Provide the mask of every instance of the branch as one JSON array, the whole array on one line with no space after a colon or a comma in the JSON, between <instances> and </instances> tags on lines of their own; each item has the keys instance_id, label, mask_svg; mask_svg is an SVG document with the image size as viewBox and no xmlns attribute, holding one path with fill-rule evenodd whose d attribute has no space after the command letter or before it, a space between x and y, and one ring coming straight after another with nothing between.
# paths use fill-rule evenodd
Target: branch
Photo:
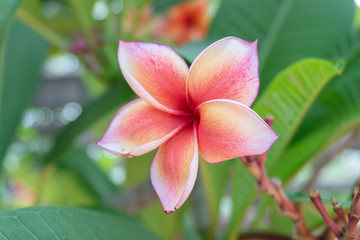
<instances>
[{"instance_id":1,"label":"branch","mask_svg":"<svg viewBox=\"0 0 360 240\"><path fill-rule=\"evenodd\" d=\"M292 220L299 236L303 239L314 240L316 239L307 228L304 217L302 213L298 208L287 196L282 188L280 179L270 179L266 172L265 165L265 161L267 153L265 153L259 156L252 156L240 157L246 168L250 171L257 181L260 191L264 192L270 195L279 207L281 210L282 214L289 216ZM265 123L266 121L271 128L274 120L273 117L265 117Z\"/></svg>"}]
</instances>

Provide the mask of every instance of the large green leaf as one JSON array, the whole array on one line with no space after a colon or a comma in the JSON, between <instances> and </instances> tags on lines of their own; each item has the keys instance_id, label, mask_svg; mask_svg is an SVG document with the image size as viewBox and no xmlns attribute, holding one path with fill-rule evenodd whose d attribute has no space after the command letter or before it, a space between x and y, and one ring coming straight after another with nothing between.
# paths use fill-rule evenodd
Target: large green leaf
<instances>
[{"instance_id":1,"label":"large green leaf","mask_svg":"<svg viewBox=\"0 0 360 240\"><path fill-rule=\"evenodd\" d=\"M343 63L339 60L335 65L327 61L318 59L306 59L298 62L289 67L278 75L264 93L255 105L254 110L263 118L267 115L272 115L275 119L273 128L280 137L272 147L268 154L268 162L267 166L270 170L277 162L282 153L293 137L302 121L319 94L328 82L341 72Z\"/></svg>"},{"instance_id":2,"label":"large green leaf","mask_svg":"<svg viewBox=\"0 0 360 240\"><path fill-rule=\"evenodd\" d=\"M279 135L280 137L270 150L268 154L267 165L270 168L276 164L280 156L294 135L302 120L316 98L327 83L336 75L340 72L336 65L324 60L314 59L306 59L298 62L287 68L275 77L271 84L257 102L254 109L260 116L264 117L267 115L271 115L275 117L275 122L273 128ZM242 168L236 173L235 178L236 187L239 188L233 195L234 206L240 205L241 207L237 207L238 211L234 209L228 237L234 237L239 223L243 217L248 206L249 200L254 198L256 191L254 187L250 192L247 187L253 184L254 180L250 181ZM246 198L246 204L242 203Z\"/></svg>"},{"instance_id":3,"label":"large green leaf","mask_svg":"<svg viewBox=\"0 0 360 240\"><path fill-rule=\"evenodd\" d=\"M128 217L117 214L112 214L86 209L71 207L33 207L21 209L4 211L0 212L1 225L0 226L0 239L8 240L11 239L24 240L35 239L44 240L53 239L64 240L68 239L75 240L92 240L96 240L135 239L160 239L142 226L136 221Z\"/></svg>"},{"instance_id":4,"label":"large green leaf","mask_svg":"<svg viewBox=\"0 0 360 240\"><path fill-rule=\"evenodd\" d=\"M346 37L349 43L342 42L342 48L338 52L348 60L343 74L335 79L326 87L310 110L290 146L281 158L277 167L273 169L273 173L280 177L286 182L310 159L319 153L354 127L360 124L360 37L360 32L356 32L355 36L352 34Z\"/></svg>"},{"instance_id":5,"label":"large green leaf","mask_svg":"<svg viewBox=\"0 0 360 240\"><path fill-rule=\"evenodd\" d=\"M10 29L6 40L1 62L0 63L0 133L0 162L3 159L6 149L10 142L21 119L23 111L28 105L40 82L41 78L40 74L41 66L45 58L48 48L48 46L45 41L31 30L21 23L16 21Z\"/></svg>"},{"instance_id":6,"label":"large green leaf","mask_svg":"<svg viewBox=\"0 0 360 240\"><path fill-rule=\"evenodd\" d=\"M354 4L353 0L259 0L255 1L251 0L224 0L212 24L209 34L209 39L214 40L227 36L236 36L249 41L253 41L258 38L259 50L259 69L261 80L261 90L264 90L276 74L290 64L303 58L310 57L324 57L333 49L338 41L348 30L352 24L354 16Z\"/></svg>"},{"instance_id":7,"label":"large green leaf","mask_svg":"<svg viewBox=\"0 0 360 240\"><path fill-rule=\"evenodd\" d=\"M4 42L6 38L7 31L11 23L16 10L20 4L21 0L16 1L6 0L0 2L0 133L4 129L9 129L7 125L9 124L8 120L2 119L4 118L3 107L5 100L2 93L4 92L4 84L9 81L5 82L4 77L4 66L3 66L5 59L5 49ZM0 137L0 163L4 155L7 147L12 137L14 130L7 131L7 134L3 133Z\"/></svg>"}]
</instances>

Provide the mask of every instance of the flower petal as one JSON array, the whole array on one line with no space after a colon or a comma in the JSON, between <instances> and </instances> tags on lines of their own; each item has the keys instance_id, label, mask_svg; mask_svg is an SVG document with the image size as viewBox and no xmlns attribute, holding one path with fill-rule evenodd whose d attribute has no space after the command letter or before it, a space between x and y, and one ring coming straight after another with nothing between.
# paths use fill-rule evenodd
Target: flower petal
<instances>
[{"instance_id":1,"label":"flower petal","mask_svg":"<svg viewBox=\"0 0 360 240\"><path fill-rule=\"evenodd\" d=\"M228 99L237 101L250 107L257 95L259 87L258 66L257 45L257 41L250 43L234 37L228 37L214 43L207 48L196 58L191 67L187 82L188 100L190 105L194 108L203 102L215 99Z\"/></svg>"},{"instance_id":2,"label":"flower petal","mask_svg":"<svg viewBox=\"0 0 360 240\"><path fill-rule=\"evenodd\" d=\"M160 200L166 213L170 213L174 211L182 205L189 195L194 185L196 179L198 167L198 151L195 126L189 124L188 126L165 143L161 145L153 160L151 167L151 180L154 188L159 197Z\"/></svg>"},{"instance_id":3,"label":"flower petal","mask_svg":"<svg viewBox=\"0 0 360 240\"><path fill-rule=\"evenodd\" d=\"M219 99L209 101L201 104L198 108L200 120L198 129L199 151L204 160L210 163L215 163L236 157L261 154L267 151L277 139L278 135L252 110L243 104L231 100Z\"/></svg>"},{"instance_id":4,"label":"flower petal","mask_svg":"<svg viewBox=\"0 0 360 240\"><path fill-rule=\"evenodd\" d=\"M175 115L164 112L153 107L143 100L141 99L136 99L122 107L116 114L112 120L102 139L97 144L104 149L109 151L117 155L125 157L129 157L141 155L150 151L156 148L186 126L192 120L189 118Z\"/></svg>"},{"instance_id":5,"label":"flower petal","mask_svg":"<svg viewBox=\"0 0 360 240\"><path fill-rule=\"evenodd\" d=\"M132 42L119 41L118 55L120 67L123 74L128 83L138 96L142 98L155 107L167 112L179 115L188 115L189 109L186 100L186 80L188 72L188 67L184 60L171 48L167 46L154 43Z\"/></svg>"}]
</instances>

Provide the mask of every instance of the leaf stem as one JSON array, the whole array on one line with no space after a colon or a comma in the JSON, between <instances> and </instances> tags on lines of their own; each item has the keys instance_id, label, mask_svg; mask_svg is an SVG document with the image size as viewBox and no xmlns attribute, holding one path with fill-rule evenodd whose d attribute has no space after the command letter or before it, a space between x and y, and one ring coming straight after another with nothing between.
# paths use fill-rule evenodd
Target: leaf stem
<instances>
[{"instance_id":1,"label":"leaf stem","mask_svg":"<svg viewBox=\"0 0 360 240\"><path fill-rule=\"evenodd\" d=\"M18 9L18 10L16 14L17 18L27 25L31 28L46 40L54 46L60 49L65 49L67 46L67 41L50 28L37 19L33 16L26 10L23 8Z\"/></svg>"}]
</instances>

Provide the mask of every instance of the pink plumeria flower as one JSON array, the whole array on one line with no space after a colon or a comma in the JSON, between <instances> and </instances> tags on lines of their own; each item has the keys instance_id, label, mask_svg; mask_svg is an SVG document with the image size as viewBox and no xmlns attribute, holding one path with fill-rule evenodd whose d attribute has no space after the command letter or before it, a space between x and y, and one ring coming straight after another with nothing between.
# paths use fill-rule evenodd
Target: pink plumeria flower
<instances>
[{"instance_id":1,"label":"pink plumeria flower","mask_svg":"<svg viewBox=\"0 0 360 240\"><path fill-rule=\"evenodd\" d=\"M262 154L267 151L279 136L250 108L257 95L259 87L257 42L250 43L234 37L228 37L214 43L203 51L195 60L189 69L184 60L169 46L152 43L120 41L118 55L121 70L127 82L140 98L132 101L121 108L112 120L102 139L98 142L99 146L119 156L128 157L139 156L159 147L152 163L150 171L152 184L161 202L166 213L171 213L181 206L188 197L194 185L197 176L199 155L208 163L218 163L235 157Z\"/></svg>"}]
</instances>

